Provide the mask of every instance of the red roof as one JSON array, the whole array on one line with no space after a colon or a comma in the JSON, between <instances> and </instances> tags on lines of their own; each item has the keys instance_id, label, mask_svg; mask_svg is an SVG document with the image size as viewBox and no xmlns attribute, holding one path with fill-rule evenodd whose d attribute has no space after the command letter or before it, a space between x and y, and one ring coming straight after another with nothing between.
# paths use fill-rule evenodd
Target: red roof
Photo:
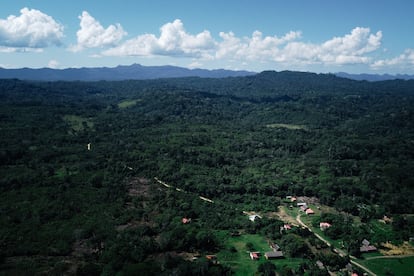
<instances>
[{"instance_id":1,"label":"red roof","mask_svg":"<svg viewBox=\"0 0 414 276\"><path fill-rule=\"evenodd\" d=\"M314 211L312 209L308 208L308 210L307 208L305 212L307 213L305 214L314 214Z\"/></svg>"},{"instance_id":2,"label":"red roof","mask_svg":"<svg viewBox=\"0 0 414 276\"><path fill-rule=\"evenodd\" d=\"M187 224L191 222L191 218L182 218L182 222L183 224Z\"/></svg>"},{"instance_id":3,"label":"red roof","mask_svg":"<svg viewBox=\"0 0 414 276\"><path fill-rule=\"evenodd\" d=\"M332 226L330 223L326 222L320 222L320 228L328 228Z\"/></svg>"}]
</instances>

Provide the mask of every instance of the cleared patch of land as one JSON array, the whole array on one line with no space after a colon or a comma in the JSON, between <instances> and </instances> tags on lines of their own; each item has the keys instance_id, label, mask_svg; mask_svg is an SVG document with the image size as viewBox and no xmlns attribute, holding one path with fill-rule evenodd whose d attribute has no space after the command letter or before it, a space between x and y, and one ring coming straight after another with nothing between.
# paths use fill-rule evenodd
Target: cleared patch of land
<instances>
[{"instance_id":1,"label":"cleared patch of land","mask_svg":"<svg viewBox=\"0 0 414 276\"><path fill-rule=\"evenodd\" d=\"M306 126L304 125L287 124L281 123L276 123L274 124L270 124L266 125L266 127L271 128L283 128L291 130L308 130Z\"/></svg>"},{"instance_id":2,"label":"cleared patch of land","mask_svg":"<svg viewBox=\"0 0 414 276\"><path fill-rule=\"evenodd\" d=\"M272 251L267 241L263 236L256 234L244 234L239 236L230 238L226 240L225 246L228 250L223 250L217 254L220 262L229 266L235 271L235 275L255 275L260 264L266 262L264 255L265 252ZM300 258L283 258L285 259L271 260L270 261L280 268L286 266L292 268L297 268L304 260ZM247 244L251 245L253 250L261 253L260 260L251 260ZM229 248L233 248L233 250L229 250Z\"/></svg>"},{"instance_id":3,"label":"cleared patch of land","mask_svg":"<svg viewBox=\"0 0 414 276\"><path fill-rule=\"evenodd\" d=\"M94 124L90 118L85 118L80 116L74 115L65 115L64 117L63 115L63 120L70 125L71 129L75 131L75 132L79 132L84 130L87 128L92 129L94 128Z\"/></svg>"},{"instance_id":4,"label":"cleared patch of land","mask_svg":"<svg viewBox=\"0 0 414 276\"><path fill-rule=\"evenodd\" d=\"M140 100L125 100L121 102L120 102L117 104L118 108L123 109L131 107L136 105Z\"/></svg>"},{"instance_id":5,"label":"cleared patch of land","mask_svg":"<svg viewBox=\"0 0 414 276\"><path fill-rule=\"evenodd\" d=\"M414 256L409 257L401 258L398 257L390 258L379 258L359 261L364 265L372 271L378 275L411 275L414 270Z\"/></svg>"}]
</instances>

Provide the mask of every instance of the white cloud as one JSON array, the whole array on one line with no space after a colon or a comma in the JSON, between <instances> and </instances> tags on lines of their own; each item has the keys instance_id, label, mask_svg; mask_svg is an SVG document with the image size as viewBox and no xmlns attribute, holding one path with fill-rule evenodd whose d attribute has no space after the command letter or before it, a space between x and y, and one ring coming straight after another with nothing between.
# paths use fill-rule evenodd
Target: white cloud
<instances>
[{"instance_id":1,"label":"white cloud","mask_svg":"<svg viewBox=\"0 0 414 276\"><path fill-rule=\"evenodd\" d=\"M261 62L270 61L292 65L293 64L305 65L308 64L332 64L337 65L361 63L365 64L371 61L367 55L380 47L382 35L380 31L375 34L371 33L369 28L363 28L357 27L348 34L342 37L335 37L320 44L306 43L300 41L301 36L301 32L290 32L281 37L273 36L269 36L263 37L262 32L256 31L248 38L238 38L232 32L228 33L221 32L220 36L222 39L217 50L215 55L217 59L228 58L233 60L252 61L259 61Z\"/></svg>"},{"instance_id":2,"label":"white cloud","mask_svg":"<svg viewBox=\"0 0 414 276\"><path fill-rule=\"evenodd\" d=\"M194 61L188 65L188 68L194 69L197 68L201 68L201 67L203 64L197 61Z\"/></svg>"},{"instance_id":3,"label":"white cloud","mask_svg":"<svg viewBox=\"0 0 414 276\"><path fill-rule=\"evenodd\" d=\"M368 64L373 61L369 55L381 47L382 31L372 33L369 28L356 27L350 33L340 37L335 37L318 44L301 42L302 35L301 31L291 31L280 37L276 36L265 36L259 31L254 31L250 37L238 37L232 32L219 32L219 40L215 40L207 30L194 35L187 33L180 19L174 21L161 26L159 38L153 34L145 34L126 41L119 46L103 51L102 55L115 56L155 56L190 57L201 60L220 60L246 62L255 62L266 63L271 62L288 65L301 65L317 64L334 65L357 64Z\"/></svg>"},{"instance_id":4,"label":"white cloud","mask_svg":"<svg viewBox=\"0 0 414 276\"><path fill-rule=\"evenodd\" d=\"M402 54L394 58L388 59L382 59L375 62L371 65L372 68L377 70L381 69L385 69L391 67L396 67L400 69L414 69L414 49L406 49Z\"/></svg>"},{"instance_id":5,"label":"white cloud","mask_svg":"<svg viewBox=\"0 0 414 276\"><path fill-rule=\"evenodd\" d=\"M220 36L223 40L219 44L216 54L216 58L222 58L227 57L233 59L242 59L254 61L260 61L272 59L276 59L281 53L280 47L301 37L301 32L295 32L291 31L280 38L276 36L268 36L264 37L260 31L254 31L251 37L237 38L233 32L225 33L221 31Z\"/></svg>"},{"instance_id":6,"label":"white cloud","mask_svg":"<svg viewBox=\"0 0 414 276\"><path fill-rule=\"evenodd\" d=\"M216 47L215 42L209 31L204 31L195 35L187 33L181 20L177 19L160 27L160 35L158 38L153 34L145 34L129 40L119 46L103 52L104 55L125 56L151 56L155 55L164 56L177 56L200 57L208 57L210 52Z\"/></svg>"},{"instance_id":7,"label":"white cloud","mask_svg":"<svg viewBox=\"0 0 414 276\"><path fill-rule=\"evenodd\" d=\"M83 11L81 16L79 16L80 22L80 28L77 32L77 45L70 49L74 51L79 51L85 48L91 48L113 46L117 45L127 33L125 32L120 24L112 25L108 26L106 29L93 17L87 12Z\"/></svg>"},{"instance_id":8,"label":"white cloud","mask_svg":"<svg viewBox=\"0 0 414 276\"><path fill-rule=\"evenodd\" d=\"M59 62L56 60L53 59L49 61L48 64L48 68L56 69L59 68Z\"/></svg>"},{"instance_id":9,"label":"white cloud","mask_svg":"<svg viewBox=\"0 0 414 276\"><path fill-rule=\"evenodd\" d=\"M43 48L36 48L18 47L6 47L0 46L0 53L39 53L43 52Z\"/></svg>"},{"instance_id":10,"label":"white cloud","mask_svg":"<svg viewBox=\"0 0 414 276\"><path fill-rule=\"evenodd\" d=\"M53 45L61 45L61 40L63 37L63 26L55 21L51 16L45 14L38 10L32 9L24 8L20 10L21 15L19 16L10 15L7 19L0 19L0 44L3 48L44 48Z\"/></svg>"}]
</instances>

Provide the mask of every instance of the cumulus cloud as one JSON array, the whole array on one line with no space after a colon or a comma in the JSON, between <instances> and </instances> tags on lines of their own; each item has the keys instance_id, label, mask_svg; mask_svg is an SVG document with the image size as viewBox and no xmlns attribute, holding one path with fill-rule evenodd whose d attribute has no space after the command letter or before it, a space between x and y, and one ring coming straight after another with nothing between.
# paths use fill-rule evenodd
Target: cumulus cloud
<instances>
[{"instance_id":1,"label":"cumulus cloud","mask_svg":"<svg viewBox=\"0 0 414 276\"><path fill-rule=\"evenodd\" d=\"M153 34L145 34L129 40L117 47L104 51L104 55L125 56L151 56L155 55L166 56L177 56L200 57L207 57L211 51L215 48L215 42L209 31L204 31L195 35L187 33L181 20L177 19L160 27L160 36L158 37Z\"/></svg>"},{"instance_id":2,"label":"cumulus cloud","mask_svg":"<svg viewBox=\"0 0 414 276\"><path fill-rule=\"evenodd\" d=\"M61 45L63 36L63 26L55 21L51 16L45 14L38 10L32 9L24 8L20 10L20 16L11 15L5 19L0 19L0 45L4 49L9 49L6 51L19 51L15 48L44 48L53 45Z\"/></svg>"},{"instance_id":3,"label":"cumulus cloud","mask_svg":"<svg viewBox=\"0 0 414 276\"><path fill-rule=\"evenodd\" d=\"M86 48L91 48L113 46L117 45L127 33L125 32L120 24L111 25L105 28L93 17L87 12L83 11L81 16L79 16L80 22L80 28L77 32L77 45L70 49L74 51L79 51Z\"/></svg>"},{"instance_id":4,"label":"cumulus cloud","mask_svg":"<svg viewBox=\"0 0 414 276\"><path fill-rule=\"evenodd\" d=\"M109 49L102 52L103 55L114 56L169 56L190 57L202 60L222 60L248 62L272 62L289 65L296 64L304 65L309 64L324 64L333 65L356 64L370 64L372 60L369 54L380 48L382 36L381 30L373 34L369 28L356 27L348 34L338 37L334 37L318 44L301 41L303 34L299 31L291 31L281 36L265 36L259 31L254 31L250 37L239 37L232 32L220 32L218 41L206 30L197 34L191 34L186 31L181 20L177 19L160 27L160 35L148 34L141 35L126 41L118 46Z\"/></svg>"},{"instance_id":5,"label":"cumulus cloud","mask_svg":"<svg viewBox=\"0 0 414 276\"><path fill-rule=\"evenodd\" d=\"M59 62L57 60L53 60L53 59L49 61L48 64L48 68L56 69L59 68Z\"/></svg>"},{"instance_id":6,"label":"cumulus cloud","mask_svg":"<svg viewBox=\"0 0 414 276\"><path fill-rule=\"evenodd\" d=\"M406 49L402 54L394 58L388 59L382 59L374 62L371 66L374 69L383 69L389 67L397 67L401 69L413 69L414 67L414 49Z\"/></svg>"},{"instance_id":7,"label":"cumulus cloud","mask_svg":"<svg viewBox=\"0 0 414 276\"><path fill-rule=\"evenodd\" d=\"M380 31L373 35L369 28L363 28L357 27L348 34L342 37L335 37L320 44L300 42L301 32L290 32L280 38L276 37L263 37L259 31L254 32L251 38L240 39L235 37L233 33L219 33L223 40L217 53L217 57L220 58L225 56L237 59L260 60L269 60L280 63L315 64L338 64L336 65L359 63L368 63L371 59L366 55L376 50L380 47L382 35Z\"/></svg>"}]
</instances>

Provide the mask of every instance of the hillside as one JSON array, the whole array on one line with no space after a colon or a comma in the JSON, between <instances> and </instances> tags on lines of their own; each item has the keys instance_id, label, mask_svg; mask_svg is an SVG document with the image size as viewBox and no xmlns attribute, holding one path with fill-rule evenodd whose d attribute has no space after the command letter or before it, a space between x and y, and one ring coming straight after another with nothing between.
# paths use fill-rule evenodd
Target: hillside
<instances>
[{"instance_id":1,"label":"hillside","mask_svg":"<svg viewBox=\"0 0 414 276\"><path fill-rule=\"evenodd\" d=\"M326 74L270 71L248 76L227 78L201 78L197 77L145 80L84 82L57 81L53 82L25 81L13 79L0 80L0 229L0 272L6 275L39 274L97 275L133 275L138 271L144 275L229 275L231 271L241 274L266 269L264 256L256 263L252 263L245 251L262 250L269 243L278 243L285 254L284 260L271 260L279 274L288 271L299 275L319 271L315 264L317 260L325 260L330 271L342 270L350 259L332 252L311 233L295 226L292 232L282 231L285 223L277 214L281 206L294 219L298 211L289 209L291 204L285 199L294 196L309 199L317 214L315 221L306 220L308 226L325 218L338 224L327 234L336 245L342 243L347 254L355 254L361 241L368 239L378 246L387 240L399 245L414 235L414 81L399 80L375 82L357 81ZM245 214L262 214L263 220L252 223ZM377 221L385 216L393 219L387 225Z\"/></svg>"}]
</instances>

